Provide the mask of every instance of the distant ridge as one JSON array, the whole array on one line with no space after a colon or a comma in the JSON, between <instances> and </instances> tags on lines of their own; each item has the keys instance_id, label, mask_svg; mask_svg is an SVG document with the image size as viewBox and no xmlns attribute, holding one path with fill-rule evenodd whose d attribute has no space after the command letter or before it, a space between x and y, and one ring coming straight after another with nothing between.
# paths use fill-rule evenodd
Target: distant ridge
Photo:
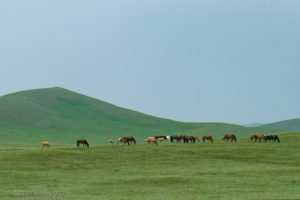
<instances>
[{"instance_id":1,"label":"distant ridge","mask_svg":"<svg viewBox=\"0 0 300 200\"><path fill-rule=\"evenodd\" d=\"M186 123L152 116L131 110L119 107L103 101L93 98L59 87L52 87L54 88L37 89L22 91L6 95L0 97L0 136L3 141L32 141L36 142L45 139L58 141L62 143L71 143L78 138L86 138L103 142L110 138L116 138L126 135L131 135L143 140L148 136L162 134L166 135L185 134L208 134L220 137L223 133L249 134L255 132L271 132L271 128L249 128L238 125L222 123Z\"/></svg>"},{"instance_id":2,"label":"distant ridge","mask_svg":"<svg viewBox=\"0 0 300 200\"><path fill-rule=\"evenodd\" d=\"M262 123L251 123L249 124L245 124L242 126L249 127L257 127L265 125Z\"/></svg>"},{"instance_id":3,"label":"distant ridge","mask_svg":"<svg viewBox=\"0 0 300 200\"><path fill-rule=\"evenodd\" d=\"M293 119L281 121L268 124L267 124L259 127L263 128L267 128L280 130L289 131L300 131L300 118L295 118L297 119Z\"/></svg>"}]
</instances>

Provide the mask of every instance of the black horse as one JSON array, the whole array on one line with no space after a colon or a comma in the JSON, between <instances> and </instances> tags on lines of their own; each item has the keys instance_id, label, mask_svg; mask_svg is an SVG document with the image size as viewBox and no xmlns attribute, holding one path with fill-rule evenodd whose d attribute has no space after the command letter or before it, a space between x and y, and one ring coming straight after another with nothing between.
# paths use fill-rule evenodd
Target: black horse
<instances>
[{"instance_id":1,"label":"black horse","mask_svg":"<svg viewBox=\"0 0 300 200\"><path fill-rule=\"evenodd\" d=\"M179 142L180 140L178 136L170 136L170 140L172 143L175 142Z\"/></svg>"},{"instance_id":2,"label":"black horse","mask_svg":"<svg viewBox=\"0 0 300 200\"><path fill-rule=\"evenodd\" d=\"M78 139L77 142L77 147L80 147L80 144L83 144L84 147L88 147L89 149L89 142L88 144L87 140L83 139Z\"/></svg>"},{"instance_id":3,"label":"black horse","mask_svg":"<svg viewBox=\"0 0 300 200\"><path fill-rule=\"evenodd\" d=\"M280 143L280 140L278 136L276 135L268 135L264 137L264 141L267 142L276 142Z\"/></svg>"},{"instance_id":4,"label":"black horse","mask_svg":"<svg viewBox=\"0 0 300 200\"><path fill-rule=\"evenodd\" d=\"M194 136L190 136L182 135L178 137L180 142L181 141L184 143L195 143L196 140Z\"/></svg>"}]
</instances>

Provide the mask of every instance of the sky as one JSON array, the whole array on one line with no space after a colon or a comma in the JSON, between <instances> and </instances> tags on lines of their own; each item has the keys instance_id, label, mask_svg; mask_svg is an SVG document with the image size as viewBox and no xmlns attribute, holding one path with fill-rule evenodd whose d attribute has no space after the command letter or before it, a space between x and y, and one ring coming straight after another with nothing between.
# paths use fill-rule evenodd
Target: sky
<instances>
[{"instance_id":1,"label":"sky","mask_svg":"<svg viewBox=\"0 0 300 200\"><path fill-rule=\"evenodd\" d=\"M253 123L264 123L300 117L300 11L300 1L296 0L134 0L28 0L24 1L14 0L0 0L0 95L29 89L59 86L127 108L157 116L181 121L204 122L222 122L242 124Z\"/></svg>"}]
</instances>

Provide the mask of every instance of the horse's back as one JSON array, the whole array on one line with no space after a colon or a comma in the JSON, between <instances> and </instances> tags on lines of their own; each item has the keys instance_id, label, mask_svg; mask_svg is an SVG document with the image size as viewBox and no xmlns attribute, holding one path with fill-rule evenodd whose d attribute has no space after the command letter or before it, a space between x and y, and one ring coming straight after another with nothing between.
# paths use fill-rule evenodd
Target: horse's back
<instances>
[{"instance_id":1,"label":"horse's back","mask_svg":"<svg viewBox=\"0 0 300 200\"><path fill-rule=\"evenodd\" d=\"M148 137L147 140L149 142L157 142L157 138L153 137Z\"/></svg>"},{"instance_id":2,"label":"horse's back","mask_svg":"<svg viewBox=\"0 0 300 200\"><path fill-rule=\"evenodd\" d=\"M47 141L42 141L41 144L49 144L49 142Z\"/></svg>"}]
</instances>

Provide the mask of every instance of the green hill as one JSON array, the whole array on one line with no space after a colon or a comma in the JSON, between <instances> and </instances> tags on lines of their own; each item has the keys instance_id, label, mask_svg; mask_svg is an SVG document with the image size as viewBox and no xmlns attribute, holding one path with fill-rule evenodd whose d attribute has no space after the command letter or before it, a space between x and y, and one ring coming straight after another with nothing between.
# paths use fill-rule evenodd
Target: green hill
<instances>
[{"instance_id":1,"label":"green hill","mask_svg":"<svg viewBox=\"0 0 300 200\"><path fill-rule=\"evenodd\" d=\"M209 134L221 137L222 134L232 132L239 134L249 134L255 132L270 132L270 128L248 128L238 125L219 123L185 123L151 116L141 113L119 107L102 101L61 88L57 87L54 88L40 89L24 91L11 94L0 97L0 136L2 141L11 142L38 142L42 140L49 140L61 143L72 143L79 138L86 138L96 143L103 143L109 138L117 138L121 136L131 135L136 137L142 143L147 136L163 134L165 135L180 134Z\"/></svg>"},{"instance_id":2,"label":"green hill","mask_svg":"<svg viewBox=\"0 0 300 200\"><path fill-rule=\"evenodd\" d=\"M261 126L259 127L266 128L275 129L289 131L300 131L300 118L296 118L298 119L293 119L281 121L268 124Z\"/></svg>"}]
</instances>

